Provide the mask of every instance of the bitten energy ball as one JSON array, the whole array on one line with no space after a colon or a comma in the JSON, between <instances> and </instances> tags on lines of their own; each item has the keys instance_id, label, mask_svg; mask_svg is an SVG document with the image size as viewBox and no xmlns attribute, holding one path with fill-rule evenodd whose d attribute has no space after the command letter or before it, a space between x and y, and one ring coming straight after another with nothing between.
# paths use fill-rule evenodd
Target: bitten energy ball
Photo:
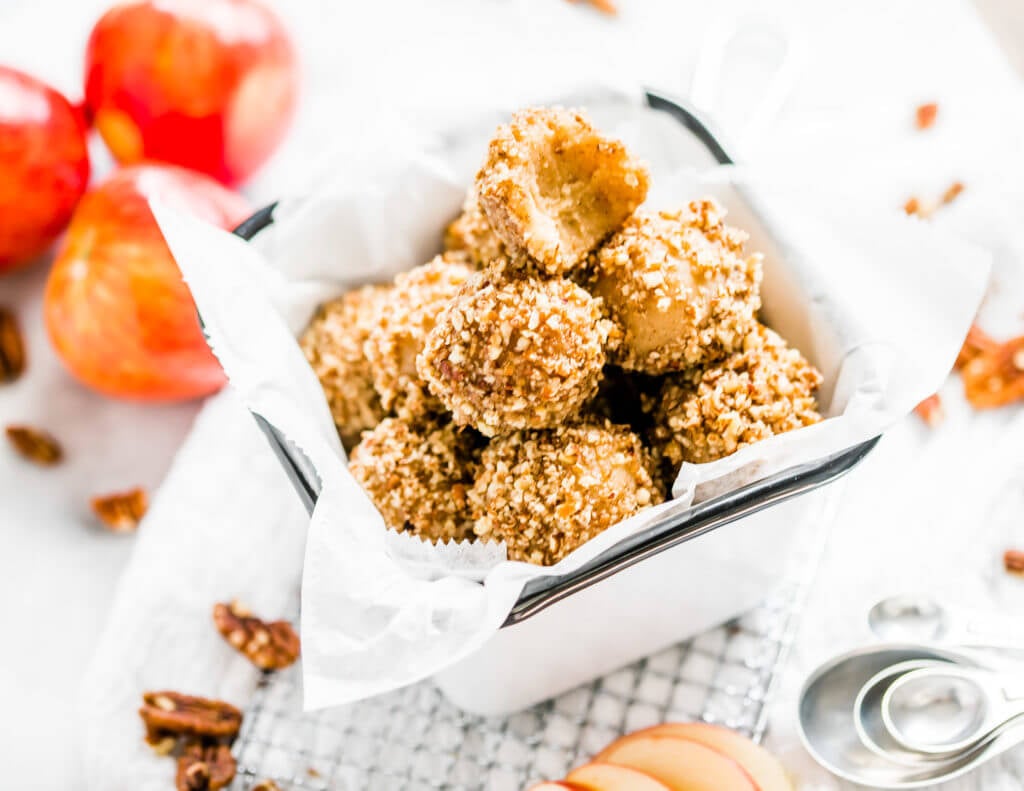
<instances>
[{"instance_id":1,"label":"bitten energy ball","mask_svg":"<svg viewBox=\"0 0 1024 791\"><path fill-rule=\"evenodd\" d=\"M384 417L384 411L374 386L370 365L364 353L364 345L374 324L377 312L388 291L388 287L366 286L323 305L301 338L300 345L308 361L319 379L344 446L349 449L356 444L362 431L372 428Z\"/></svg>"},{"instance_id":2,"label":"bitten energy ball","mask_svg":"<svg viewBox=\"0 0 1024 791\"><path fill-rule=\"evenodd\" d=\"M680 211L639 212L596 254L590 287L593 293L603 298L611 316L623 333L623 341L613 355L613 361L625 368L653 375L710 363L737 349L754 326L756 313L760 306L761 255L744 255L746 234L723 224L724 212L713 200L701 200Z\"/></svg>"},{"instance_id":3,"label":"bitten energy ball","mask_svg":"<svg viewBox=\"0 0 1024 791\"><path fill-rule=\"evenodd\" d=\"M602 318L600 303L577 285L562 279L544 280L518 275L497 266L476 274L440 314L417 362L420 375L460 425L470 425L489 437L524 428L543 428L557 425L571 415L596 392L605 358L604 348L613 326Z\"/></svg>"},{"instance_id":4,"label":"bitten energy ball","mask_svg":"<svg viewBox=\"0 0 1024 791\"><path fill-rule=\"evenodd\" d=\"M387 418L364 437L351 453L349 471L366 491L382 515L388 527L397 531L408 531L431 541L452 539L461 540L470 536L472 525L467 504L467 493L474 480L474 438L450 424L444 425L431 421L412 424L396 418Z\"/></svg>"},{"instance_id":5,"label":"bitten energy ball","mask_svg":"<svg viewBox=\"0 0 1024 791\"><path fill-rule=\"evenodd\" d=\"M515 114L510 124L501 126L490 144L486 162L477 175L476 184L480 205L492 229L514 259L530 258L538 270L549 275L567 274L625 221L646 197L649 179L645 165L632 157L620 141L601 135L583 114L559 108L526 110Z\"/></svg>"},{"instance_id":6,"label":"bitten energy ball","mask_svg":"<svg viewBox=\"0 0 1024 791\"><path fill-rule=\"evenodd\" d=\"M431 262L396 276L394 287L383 301L365 346L373 377L373 381L385 411L397 413L401 417L414 417L437 409L441 405L431 398L416 368L416 360L438 315L474 272L465 262L449 255L435 257Z\"/></svg>"},{"instance_id":7,"label":"bitten energy ball","mask_svg":"<svg viewBox=\"0 0 1024 791\"><path fill-rule=\"evenodd\" d=\"M745 337L742 349L709 368L680 374L666 380L655 415L654 440L660 444L665 461L677 470L684 461L698 463L714 461L760 440L821 421L814 394L822 379L820 373L796 350L787 346L775 332L760 326Z\"/></svg>"},{"instance_id":8,"label":"bitten energy ball","mask_svg":"<svg viewBox=\"0 0 1024 791\"><path fill-rule=\"evenodd\" d=\"M494 233L480 207L475 189L471 187L464 204L462 213L445 229L444 242L446 251L465 254L475 265L484 266L494 261L508 257L506 251L500 239Z\"/></svg>"},{"instance_id":9,"label":"bitten energy ball","mask_svg":"<svg viewBox=\"0 0 1024 791\"><path fill-rule=\"evenodd\" d=\"M627 429L603 421L585 424L569 425L550 430L518 432L493 440L481 455L480 470L469 496L474 520L474 533L482 540L506 541L509 558L549 566L588 540L645 507L661 501L645 465L644 450L638 437Z\"/></svg>"}]
</instances>

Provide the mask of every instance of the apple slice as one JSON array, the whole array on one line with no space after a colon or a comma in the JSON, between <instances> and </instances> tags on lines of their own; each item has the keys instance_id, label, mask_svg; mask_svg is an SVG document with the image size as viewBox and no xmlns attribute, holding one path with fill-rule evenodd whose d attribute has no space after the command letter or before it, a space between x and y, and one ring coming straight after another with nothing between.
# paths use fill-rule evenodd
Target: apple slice
<instances>
[{"instance_id":1,"label":"apple slice","mask_svg":"<svg viewBox=\"0 0 1024 791\"><path fill-rule=\"evenodd\" d=\"M578 768L569 773L566 780L587 791L671 791L668 787L646 774L635 769L608 763L591 763Z\"/></svg>"},{"instance_id":2,"label":"apple slice","mask_svg":"<svg viewBox=\"0 0 1024 791\"><path fill-rule=\"evenodd\" d=\"M739 763L748 773L761 791L792 791L792 785L779 761L766 750L741 734L721 726L698 722L688 723L667 723L649 728L642 732L651 735L662 735L685 739L703 744L724 754Z\"/></svg>"},{"instance_id":3,"label":"apple slice","mask_svg":"<svg viewBox=\"0 0 1024 791\"><path fill-rule=\"evenodd\" d=\"M629 767L644 773L664 784L671 791L760 791L750 775L735 760L712 748L694 741L641 731L617 740L596 757L595 761Z\"/></svg>"}]
</instances>

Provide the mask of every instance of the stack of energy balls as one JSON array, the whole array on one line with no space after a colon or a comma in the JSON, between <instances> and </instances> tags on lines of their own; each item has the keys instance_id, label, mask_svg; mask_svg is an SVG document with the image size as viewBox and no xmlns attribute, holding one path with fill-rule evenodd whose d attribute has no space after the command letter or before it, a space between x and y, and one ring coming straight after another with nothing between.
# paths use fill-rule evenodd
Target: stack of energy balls
<instances>
[{"instance_id":1,"label":"stack of energy balls","mask_svg":"<svg viewBox=\"0 0 1024 791\"><path fill-rule=\"evenodd\" d=\"M820 420L813 395L821 375L794 349L758 321L761 256L744 252L745 234L724 224L724 211L710 199L695 201L675 212L638 210L648 191L648 170L619 141L601 134L580 112L551 108L522 111L498 129L460 215L445 231L445 252L385 286L365 286L323 306L300 342L320 380L343 443L350 452L350 469L391 527L429 540L504 540L510 559L550 565L602 531L665 498L682 462L710 462L758 440Z\"/></svg>"}]
</instances>

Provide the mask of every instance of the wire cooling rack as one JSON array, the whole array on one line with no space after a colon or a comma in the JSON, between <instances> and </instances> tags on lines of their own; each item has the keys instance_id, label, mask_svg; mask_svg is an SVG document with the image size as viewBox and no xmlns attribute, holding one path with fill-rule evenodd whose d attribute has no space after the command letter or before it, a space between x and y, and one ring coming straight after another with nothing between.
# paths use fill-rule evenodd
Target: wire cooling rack
<instances>
[{"instance_id":1,"label":"wire cooling rack","mask_svg":"<svg viewBox=\"0 0 1024 791\"><path fill-rule=\"evenodd\" d=\"M482 791L523 791L534 781L561 777L623 733L668 720L701 720L723 724L759 740L765 729L766 702L793 638L809 579L785 584L765 602L743 616L554 699L508 717L488 718L467 714L448 702L432 683L426 682L348 706L305 714L301 710L301 675L297 666L263 678L245 716L244 726L234 750L240 764L234 791L247 791L263 779L272 779L285 791L393 791L397 789L478 789Z\"/></svg>"}]
</instances>

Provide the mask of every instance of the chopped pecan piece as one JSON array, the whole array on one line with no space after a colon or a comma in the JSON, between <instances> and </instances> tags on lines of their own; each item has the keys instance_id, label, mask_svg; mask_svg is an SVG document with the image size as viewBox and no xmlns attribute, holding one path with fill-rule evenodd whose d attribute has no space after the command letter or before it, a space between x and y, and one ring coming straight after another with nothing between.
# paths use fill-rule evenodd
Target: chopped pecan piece
<instances>
[{"instance_id":1,"label":"chopped pecan piece","mask_svg":"<svg viewBox=\"0 0 1024 791\"><path fill-rule=\"evenodd\" d=\"M197 741L192 741L186 744L178 758L176 784L178 791L216 791L229 785L235 776L237 765L228 745L220 744L207 744Z\"/></svg>"},{"instance_id":2,"label":"chopped pecan piece","mask_svg":"<svg viewBox=\"0 0 1024 791\"><path fill-rule=\"evenodd\" d=\"M61 460L63 455L61 446L53 436L43 430L24 425L11 425L6 428L6 435L11 445L25 458L37 464L44 466L51 466L56 464Z\"/></svg>"},{"instance_id":3,"label":"chopped pecan piece","mask_svg":"<svg viewBox=\"0 0 1024 791\"><path fill-rule=\"evenodd\" d=\"M938 111L938 103L926 103L916 107L915 118L915 123L918 130L925 130L931 127L935 122Z\"/></svg>"},{"instance_id":4,"label":"chopped pecan piece","mask_svg":"<svg viewBox=\"0 0 1024 791\"><path fill-rule=\"evenodd\" d=\"M1004 567L1007 572L1019 575L1024 575L1024 551L1020 550L1009 549L1004 552Z\"/></svg>"},{"instance_id":5,"label":"chopped pecan piece","mask_svg":"<svg viewBox=\"0 0 1024 791\"><path fill-rule=\"evenodd\" d=\"M944 412L940 396L937 393L930 396L921 402L915 407L914 411L928 426L933 428L939 425L944 419Z\"/></svg>"},{"instance_id":6,"label":"chopped pecan piece","mask_svg":"<svg viewBox=\"0 0 1024 791\"><path fill-rule=\"evenodd\" d=\"M25 369L25 356L22 338L15 315L6 309L0 306L0 383L11 382L18 378Z\"/></svg>"},{"instance_id":7,"label":"chopped pecan piece","mask_svg":"<svg viewBox=\"0 0 1024 791\"><path fill-rule=\"evenodd\" d=\"M93 498L91 502L93 511L102 523L110 530L116 532L129 532L134 530L148 509L148 499L145 491L139 487L128 491Z\"/></svg>"},{"instance_id":8,"label":"chopped pecan piece","mask_svg":"<svg viewBox=\"0 0 1024 791\"><path fill-rule=\"evenodd\" d=\"M266 779L253 786L252 791L281 791L280 787L274 780Z\"/></svg>"},{"instance_id":9,"label":"chopped pecan piece","mask_svg":"<svg viewBox=\"0 0 1024 791\"><path fill-rule=\"evenodd\" d=\"M955 369L961 369L974 358L998 348L999 343L976 325L972 324L956 360Z\"/></svg>"},{"instance_id":10,"label":"chopped pecan piece","mask_svg":"<svg viewBox=\"0 0 1024 791\"><path fill-rule=\"evenodd\" d=\"M143 693L143 705L138 711L146 727L148 744L155 746L160 745L169 737L187 736L200 738L233 740L237 736L242 720L242 712L230 704L222 701L187 695L170 691L158 691Z\"/></svg>"},{"instance_id":11,"label":"chopped pecan piece","mask_svg":"<svg viewBox=\"0 0 1024 791\"><path fill-rule=\"evenodd\" d=\"M278 670L288 667L296 661L300 652L300 641L291 624L286 621L265 622L255 616L236 601L228 604L220 603L216 604L213 611L214 622L221 635L235 648L246 656L254 665L263 670Z\"/></svg>"},{"instance_id":12,"label":"chopped pecan piece","mask_svg":"<svg viewBox=\"0 0 1024 791\"><path fill-rule=\"evenodd\" d=\"M971 359L961 370L967 399L975 408L982 409L1003 406L1024 398L1024 335L998 345L994 348Z\"/></svg>"},{"instance_id":13,"label":"chopped pecan piece","mask_svg":"<svg viewBox=\"0 0 1024 791\"><path fill-rule=\"evenodd\" d=\"M965 188L962 182L955 181L942 193L941 202L944 206L951 203L964 191Z\"/></svg>"}]
</instances>

